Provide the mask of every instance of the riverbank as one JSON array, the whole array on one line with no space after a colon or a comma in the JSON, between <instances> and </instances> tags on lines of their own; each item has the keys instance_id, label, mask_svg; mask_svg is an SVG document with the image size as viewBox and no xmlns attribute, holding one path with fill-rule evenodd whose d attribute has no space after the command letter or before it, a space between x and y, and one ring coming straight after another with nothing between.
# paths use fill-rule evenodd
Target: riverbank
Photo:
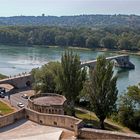
<instances>
[{"instance_id":1,"label":"riverbank","mask_svg":"<svg viewBox=\"0 0 140 140\"><path fill-rule=\"evenodd\" d=\"M132 51L128 50L122 50L114 49L100 48L92 49L92 48L78 47L73 47L71 46L67 47L55 46L49 46L46 48L62 48L69 49L78 50L93 51L108 52L112 53L127 54L136 55L140 56L140 51L134 51L130 50Z\"/></svg>"},{"instance_id":2,"label":"riverbank","mask_svg":"<svg viewBox=\"0 0 140 140\"><path fill-rule=\"evenodd\" d=\"M65 47L66 46L62 47L64 46L58 46L54 45L56 46L41 45L31 45L27 46L22 44L9 44L11 45L5 44L0 44L1 45L8 46L12 45L10 46L22 47L26 47L24 46L28 47L39 48L39 47L44 48L56 48L71 49L78 50L93 51L107 52L114 53L125 54L136 55L140 56L140 49L139 51L125 50L112 49L102 48L97 48L95 49L83 47L76 46L78 47L69 46Z\"/></svg>"},{"instance_id":3,"label":"riverbank","mask_svg":"<svg viewBox=\"0 0 140 140\"><path fill-rule=\"evenodd\" d=\"M136 55L140 56L140 51L136 51L122 50L117 50L102 48L104 49L96 49L96 51L107 52L114 53L125 54Z\"/></svg>"}]
</instances>

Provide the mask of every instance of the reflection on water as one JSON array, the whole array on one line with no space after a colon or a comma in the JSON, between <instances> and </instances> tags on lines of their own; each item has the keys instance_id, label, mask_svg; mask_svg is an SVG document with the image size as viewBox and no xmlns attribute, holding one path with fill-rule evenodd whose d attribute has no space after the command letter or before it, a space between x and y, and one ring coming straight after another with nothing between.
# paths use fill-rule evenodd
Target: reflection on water
<instances>
[{"instance_id":1,"label":"reflection on water","mask_svg":"<svg viewBox=\"0 0 140 140\"><path fill-rule=\"evenodd\" d=\"M60 61L61 57L61 54L66 50L62 48L58 48L34 47L19 47L7 46L1 45L0 48L0 73L8 75L13 75L24 72L28 72L33 68L39 67L44 64L49 62L50 61ZM120 93L124 91L125 90L127 86L139 83L140 81L140 56L131 56L130 59L135 65L135 70L127 70L116 68L115 69L115 73L117 73L118 79L118 83L117 81L119 91ZM81 60L84 61L96 59L97 55L113 56L117 55L117 53L102 52L96 51L79 50L75 50L73 51L80 55Z\"/></svg>"}]
</instances>

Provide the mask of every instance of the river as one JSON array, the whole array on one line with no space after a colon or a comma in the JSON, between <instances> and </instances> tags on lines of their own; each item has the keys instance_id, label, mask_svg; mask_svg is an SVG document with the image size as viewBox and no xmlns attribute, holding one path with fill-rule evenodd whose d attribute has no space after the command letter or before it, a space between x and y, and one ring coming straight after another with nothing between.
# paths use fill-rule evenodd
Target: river
<instances>
[{"instance_id":1,"label":"river","mask_svg":"<svg viewBox=\"0 0 140 140\"><path fill-rule=\"evenodd\" d=\"M10 46L0 45L0 73L10 76L11 75L15 75L24 72L28 72L33 68L39 67L44 64L50 61L60 61L61 57L61 55L64 51L65 49L61 48L57 48L37 47L26 47L16 46L18 47ZM135 70L126 70L116 69L115 67L115 72L117 72L118 78L117 87L118 85L119 93L122 93L129 85L133 85L139 83L140 81L140 56L132 55L130 55L130 60L135 66ZM98 51L80 50L75 50L73 51L80 55L81 61L84 61L96 59L97 56L103 54L108 57L109 56L113 56L118 55L117 53L103 52Z\"/></svg>"}]
</instances>

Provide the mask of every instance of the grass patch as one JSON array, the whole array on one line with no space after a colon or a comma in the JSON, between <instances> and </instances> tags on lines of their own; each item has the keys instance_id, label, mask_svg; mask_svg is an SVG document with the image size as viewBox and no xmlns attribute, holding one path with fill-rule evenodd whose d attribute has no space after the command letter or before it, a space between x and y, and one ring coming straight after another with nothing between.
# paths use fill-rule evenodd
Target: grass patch
<instances>
[{"instance_id":1,"label":"grass patch","mask_svg":"<svg viewBox=\"0 0 140 140\"><path fill-rule=\"evenodd\" d=\"M94 116L87 113L83 112L79 110L76 110L75 115L76 113L76 117L84 120L86 119L89 120L96 120L98 119Z\"/></svg>"},{"instance_id":2,"label":"grass patch","mask_svg":"<svg viewBox=\"0 0 140 140\"><path fill-rule=\"evenodd\" d=\"M99 120L98 119L94 113L89 111L87 113L84 109L83 111L81 110L76 109L75 112L75 116L78 118L83 120L85 124L91 124L93 128L98 129L100 128L99 124ZM129 129L118 124L112 121L113 120L106 119L104 123L106 131L107 130L114 131L125 132L134 133L134 132L129 130Z\"/></svg>"},{"instance_id":3,"label":"grass patch","mask_svg":"<svg viewBox=\"0 0 140 140\"><path fill-rule=\"evenodd\" d=\"M3 79L7 78L7 76L2 74L0 74L0 80Z\"/></svg>"},{"instance_id":4,"label":"grass patch","mask_svg":"<svg viewBox=\"0 0 140 140\"><path fill-rule=\"evenodd\" d=\"M0 101L0 115L6 115L10 113L14 112L14 109L13 109L6 104L4 102Z\"/></svg>"}]
</instances>

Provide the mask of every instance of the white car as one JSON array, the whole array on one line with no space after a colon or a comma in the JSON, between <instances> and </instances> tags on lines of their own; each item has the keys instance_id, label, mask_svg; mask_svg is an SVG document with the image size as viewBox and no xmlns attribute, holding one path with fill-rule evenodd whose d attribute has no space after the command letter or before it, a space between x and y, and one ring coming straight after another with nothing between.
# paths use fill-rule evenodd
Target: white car
<instances>
[{"instance_id":1,"label":"white car","mask_svg":"<svg viewBox=\"0 0 140 140\"><path fill-rule=\"evenodd\" d=\"M17 104L18 107L23 108L24 106L24 104L20 102Z\"/></svg>"},{"instance_id":2,"label":"white car","mask_svg":"<svg viewBox=\"0 0 140 140\"><path fill-rule=\"evenodd\" d=\"M23 94L22 97L22 98L27 99L28 99L28 98L27 94Z\"/></svg>"}]
</instances>

